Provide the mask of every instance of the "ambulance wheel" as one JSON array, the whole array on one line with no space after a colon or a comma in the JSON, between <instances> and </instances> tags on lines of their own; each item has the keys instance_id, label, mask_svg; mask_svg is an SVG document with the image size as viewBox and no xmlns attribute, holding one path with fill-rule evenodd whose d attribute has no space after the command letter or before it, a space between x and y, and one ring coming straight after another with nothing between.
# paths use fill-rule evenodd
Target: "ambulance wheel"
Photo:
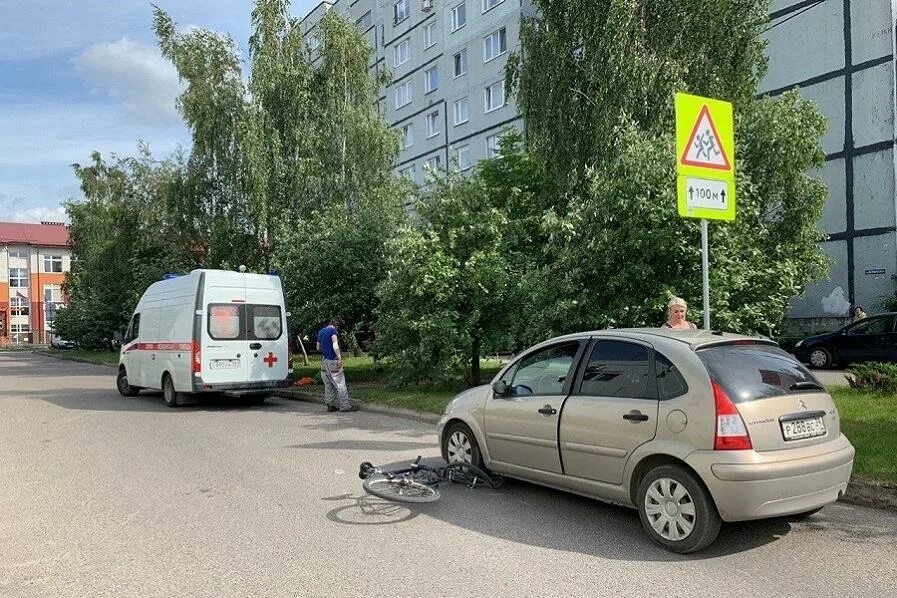
<instances>
[{"instance_id":1,"label":"ambulance wheel","mask_svg":"<svg viewBox=\"0 0 897 598\"><path fill-rule=\"evenodd\" d=\"M120 394L125 397L131 397L136 396L139 392L141 388L130 385L125 367L123 366L119 368L117 379L117 389Z\"/></svg>"},{"instance_id":2,"label":"ambulance wheel","mask_svg":"<svg viewBox=\"0 0 897 598\"><path fill-rule=\"evenodd\" d=\"M166 406L173 408L178 406L178 402L177 400L178 394L175 389L171 376L167 372L163 376L162 384L163 396Z\"/></svg>"}]
</instances>

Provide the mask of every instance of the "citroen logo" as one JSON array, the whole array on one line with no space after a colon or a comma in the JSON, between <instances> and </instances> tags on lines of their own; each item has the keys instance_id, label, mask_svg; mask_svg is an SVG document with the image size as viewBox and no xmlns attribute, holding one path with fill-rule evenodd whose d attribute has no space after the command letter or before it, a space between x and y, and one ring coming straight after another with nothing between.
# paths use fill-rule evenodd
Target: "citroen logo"
<instances>
[{"instance_id":1,"label":"citroen logo","mask_svg":"<svg viewBox=\"0 0 897 598\"><path fill-rule=\"evenodd\" d=\"M806 410L809 408L808 407L804 400L799 400L799 406L801 410Z\"/></svg>"}]
</instances>

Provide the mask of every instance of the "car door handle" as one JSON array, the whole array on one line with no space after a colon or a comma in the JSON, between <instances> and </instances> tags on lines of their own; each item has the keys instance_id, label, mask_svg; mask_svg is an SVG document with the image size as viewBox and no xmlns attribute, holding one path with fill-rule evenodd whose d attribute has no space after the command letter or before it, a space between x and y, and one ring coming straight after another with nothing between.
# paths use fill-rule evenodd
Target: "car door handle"
<instances>
[{"instance_id":1,"label":"car door handle","mask_svg":"<svg viewBox=\"0 0 897 598\"><path fill-rule=\"evenodd\" d=\"M550 406L552 405L546 405L539 409L538 410L539 413L547 416L556 414L557 410L552 407Z\"/></svg>"},{"instance_id":2,"label":"car door handle","mask_svg":"<svg viewBox=\"0 0 897 598\"><path fill-rule=\"evenodd\" d=\"M251 343L248 347L252 350L257 350L262 348L262 347L261 343Z\"/></svg>"},{"instance_id":3,"label":"car door handle","mask_svg":"<svg viewBox=\"0 0 897 598\"><path fill-rule=\"evenodd\" d=\"M644 414L637 410L633 410L623 415L623 419L634 422L640 422L649 420L649 415Z\"/></svg>"}]
</instances>

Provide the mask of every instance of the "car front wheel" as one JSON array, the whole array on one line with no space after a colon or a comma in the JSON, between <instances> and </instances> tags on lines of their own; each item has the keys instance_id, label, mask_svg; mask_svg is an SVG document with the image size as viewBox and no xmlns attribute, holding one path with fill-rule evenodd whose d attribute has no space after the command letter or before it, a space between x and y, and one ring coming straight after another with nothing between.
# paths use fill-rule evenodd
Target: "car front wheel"
<instances>
[{"instance_id":1,"label":"car front wheel","mask_svg":"<svg viewBox=\"0 0 897 598\"><path fill-rule=\"evenodd\" d=\"M833 362L832 355L830 351L822 347L816 347L811 349L809 355L809 362L812 367L820 369L826 369L831 367Z\"/></svg>"},{"instance_id":2,"label":"car front wheel","mask_svg":"<svg viewBox=\"0 0 897 598\"><path fill-rule=\"evenodd\" d=\"M476 440L471 430L465 423L455 422L448 427L443 436L442 451L444 457L448 463L468 463L484 470L484 463Z\"/></svg>"},{"instance_id":3,"label":"car front wheel","mask_svg":"<svg viewBox=\"0 0 897 598\"><path fill-rule=\"evenodd\" d=\"M173 408L178 406L178 394L174 387L173 381L170 375L166 373L163 378L162 386L164 402L167 406Z\"/></svg>"},{"instance_id":4,"label":"car front wheel","mask_svg":"<svg viewBox=\"0 0 897 598\"><path fill-rule=\"evenodd\" d=\"M125 397L132 397L137 395L140 389L139 387L130 385L128 378L126 369L122 366L119 370L117 378L117 389L120 394Z\"/></svg>"},{"instance_id":5,"label":"car front wheel","mask_svg":"<svg viewBox=\"0 0 897 598\"><path fill-rule=\"evenodd\" d=\"M668 550L679 553L691 553L707 547L717 538L721 525L721 519L707 491L693 473L678 465L662 465L650 470L640 483L637 493L637 505L643 527L654 542Z\"/></svg>"}]
</instances>

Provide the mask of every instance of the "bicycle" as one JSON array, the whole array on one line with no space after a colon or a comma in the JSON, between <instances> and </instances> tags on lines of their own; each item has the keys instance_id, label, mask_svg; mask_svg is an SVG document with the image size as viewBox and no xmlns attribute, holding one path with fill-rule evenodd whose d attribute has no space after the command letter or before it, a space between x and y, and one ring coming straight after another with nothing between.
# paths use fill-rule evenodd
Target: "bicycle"
<instances>
[{"instance_id":1,"label":"bicycle","mask_svg":"<svg viewBox=\"0 0 897 598\"><path fill-rule=\"evenodd\" d=\"M375 466L368 462L363 462L359 469L359 478L363 480L363 489L370 494L388 500L411 503L429 503L440 499L439 484L446 482L461 483L472 489L482 485L497 489L505 482L501 476L491 475L469 463L451 463L442 467L434 467L420 463L422 457L418 456L408 467L390 470Z\"/></svg>"}]
</instances>

